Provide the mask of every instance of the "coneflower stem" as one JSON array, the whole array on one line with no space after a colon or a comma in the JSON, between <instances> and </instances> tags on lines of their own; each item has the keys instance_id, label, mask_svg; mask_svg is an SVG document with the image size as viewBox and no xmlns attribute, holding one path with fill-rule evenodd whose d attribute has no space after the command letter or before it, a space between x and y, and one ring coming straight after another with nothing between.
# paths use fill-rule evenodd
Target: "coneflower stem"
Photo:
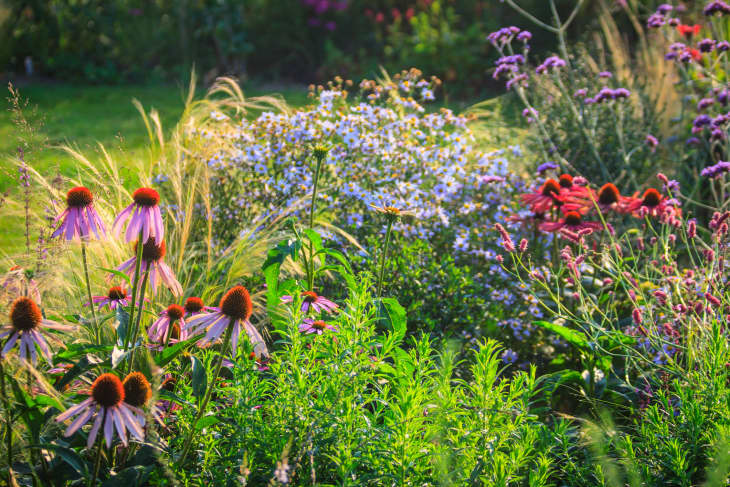
<instances>
[{"instance_id":1,"label":"coneflower stem","mask_svg":"<svg viewBox=\"0 0 730 487\"><path fill-rule=\"evenodd\" d=\"M139 301L137 307L137 314L131 343L132 347L128 363L127 375L131 372L134 357L136 349L136 343L141 323L143 304L144 306L144 298L149 275L149 268L144 274L140 288L140 292Z\"/></svg>"},{"instance_id":2,"label":"coneflower stem","mask_svg":"<svg viewBox=\"0 0 730 487\"><path fill-rule=\"evenodd\" d=\"M321 167L323 157L316 156L316 166L313 181L312 202L311 200L310 210L309 229L313 231L314 223L314 217L316 209L316 201L318 189L318 183ZM309 242L309 268L307 273L308 283L308 290L313 292L314 278L314 254L313 243L310 237Z\"/></svg>"},{"instance_id":3,"label":"coneflower stem","mask_svg":"<svg viewBox=\"0 0 730 487\"><path fill-rule=\"evenodd\" d=\"M389 242L391 235L394 218L388 218L388 224L381 257L380 270L377 285L377 297L380 298L381 296L384 274L386 258L388 250Z\"/></svg>"},{"instance_id":4,"label":"coneflower stem","mask_svg":"<svg viewBox=\"0 0 730 487\"><path fill-rule=\"evenodd\" d=\"M205 412L208 403L211 397L217 379L223 364L223 360L227 350L228 344L231 338L233 328L235 319L232 318L227 328L226 333L224 338L220 355L218 357L218 361L215 367L211 382L208 385L205 397L200 405L198 412L191 426L191 429L185 442L179 462L179 466L183 466L186 458L191 446L193 436L196 430L197 424Z\"/></svg>"},{"instance_id":5,"label":"coneflower stem","mask_svg":"<svg viewBox=\"0 0 730 487\"><path fill-rule=\"evenodd\" d=\"M90 306L94 323L95 331L96 344L99 345L101 344L101 333L98 322L92 296L90 285L90 281L89 277L87 259L86 244L82 241L81 246L82 259L84 274L86 285L87 296L89 301L89 306Z\"/></svg>"},{"instance_id":6,"label":"coneflower stem","mask_svg":"<svg viewBox=\"0 0 730 487\"><path fill-rule=\"evenodd\" d=\"M6 445L8 468L8 485L12 485L12 429L11 425L12 421L12 414L9 401L6 392L4 370L2 366L2 362L0 362L0 391L3 397L5 410L7 416L6 421L6 439L7 447Z\"/></svg>"},{"instance_id":7,"label":"coneflower stem","mask_svg":"<svg viewBox=\"0 0 730 487\"><path fill-rule=\"evenodd\" d=\"M172 331L175 321L171 321L169 324L166 334L165 340L164 341L163 350L168 346Z\"/></svg>"},{"instance_id":8,"label":"coneflower stem","mask_svg":"<svg viewBox=\"0 0 730 487\"><path fill-rule=\"evenodd\" d=\"M137 252L135 270L134 278L132 288L132 301L127 328L125 333L124 350L126 352L129 346L130 332L130 326L132 325L135 312L136 297L142 258L143 248L143 244L142 240L144 231L140 230L137 242Z\"/></svg>"},{"instance_id":9,"label":"coneflower stem","mask_svg":"<svg viewBox=\"0 0 730 487\"><path fill-rule=\"evenodd\" d=\"M88 484L88 487L92 487L96 484L96 480L97 480L100 467L101 461L103 442L103 438L101 438L98 444L93 474ZM105 422L107 412L105 409L101 424L104 424Z\"/></svg>"}]
</instances>

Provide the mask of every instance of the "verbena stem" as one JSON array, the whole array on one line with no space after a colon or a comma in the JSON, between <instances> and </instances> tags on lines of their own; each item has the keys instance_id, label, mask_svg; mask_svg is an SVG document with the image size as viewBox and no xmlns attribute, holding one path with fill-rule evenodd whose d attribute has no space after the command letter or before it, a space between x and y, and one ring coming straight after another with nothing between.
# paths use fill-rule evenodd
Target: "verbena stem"
<instances>
[{"instance_id":1,"label":"verbena stem","mask_svg":"<svg viewBox=\"0 0 730 487\"><path fill-rule=\"evenodd\" d=\"M193 436L196 430L197 424L205 412L207 405L210 400L218 376L222 367L223 359L226 353L227 349L232 333L234 321L234 318L231 318L225 334L220 354L212 377L212 381L208 384L206 394L200 406L197 414L191 426L191 429L185 442L179 462L179 466L182 467L191 447Z\"/></svg>"},{"instance_id":2,"label":"verbena stem","mask_svg":"<svg viewBox=\"0 0 730 487\"><path fill-rule=\"evenodd\" d=\"M95 307L93 302L90 284L88 269L87 259L86 244L82 241L81 246L82 259L84 274L86 285L87 296L89 301L89 306L90 306L94 323L95 331L96 344L99 345L101 344L101 332L96 314Z\"/></svg>"}]
</instances>

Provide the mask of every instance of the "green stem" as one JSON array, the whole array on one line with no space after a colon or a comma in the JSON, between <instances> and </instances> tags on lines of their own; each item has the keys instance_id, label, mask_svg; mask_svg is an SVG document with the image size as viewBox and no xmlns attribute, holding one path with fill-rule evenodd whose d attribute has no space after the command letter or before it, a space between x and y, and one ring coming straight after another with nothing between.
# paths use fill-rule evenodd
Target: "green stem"
<instances>
[{"instance_id":1,"label":"green stem","mask_svg":"<svg viewBox=\"0 0 730 487\"><path fill-rule=\"evenodd\" d=\"M134 319L135 309L137 290L141 265L144 242L142 242L143 232L140 230L137 242L137 251L135 271L132 288L132 300L129 319L129 324L132 324ZM128 350L130 334L130 330L127 328L125 337L124 348L125 353Z\"/></svg>"},{"instance_id":2,"label":"green stem","mask_svg":"<svg viewBox=\"0 0 730 487\"><path fill-rule=\"evenodd\" d=\"M96 344L99 345L101 344L101 334L93 300L90 285L90 281L89 277L87 259L86 244L82 241L81 246L82 259L84 274L86 285L87 296L89 301L89 306L90 306L94 323L95 331Z\"/></svg>"},{"instance_id":3,"label":"green stem","mask_svg":"<svg viewBox=\"0 0 730 487\"><path fill-rule=\"evenodd\" d=\"M128 362L128 368L127 373L130 374L136 349L136 343L141 323L142 314L142 310L144 303L144 299L146 287L150 270L149 269L144 274L140 289L140 295L137 310L137 317L131 342L132 348Z\"/></svg>"},{"instance_id":4,"label":"green stem","mask_svg":"<svg viewBox=\"0 0 730 487\"><path fill-rule=\"evenodd\" d=\"M0 390L4 401L5 411L7 416L6 421L6 440L7 444L6 448L7 452L8 472L8 485L11 485L13 480L12 475L12 430L11 426L12 422L12 414L7 394L6 395L5 376L4 369L0 360Z\"/></svg>"},{"instance_id":5,"label":"green stem","mask_svg":"<svg viewBox=\"0 0 730 487\"><path fill-rule=\"evenodd\" d=\"M313 180L313 184L312 199L310 209L309 229L313 231L314 222L314 218L316 207L316 200L318 189L318 183L323 157L317 157L316 167ZM314 250L312 241L310 237L309 242L309 268L307 272L308 284L308 290L313 292L314 276Z\"/></svg>"},{"instance_id":6,"label":"green stem","mask_svg":"<svg viewBox=\"0 0 730 487\"><path fill-rule=\"evenodd\" d=\"M170 321L166 334L165 341L164 339L163 351L168 346L171 335L172 330L173 328L174 322ZM181 330L182 332L182 328L181 326Z\"/></svg>"},{"instance_id":7,"label":"green stem","mask_svg":"<svg viewBox=\"0 0 730 487\"><path fill-rule=\"evenodd\" d=\"M394 218L390 217L388 219L388 224L385 238L381 257L380 270L377 285L377 297L380 298L381 296L384 274L386 258L388 250L389 242L391 235Z\"/></svg>"},{"instance_id":8,"label":"green stem","mask_svg":"<svg viewBox=\"0 0 730 487\"><path fill-rule=\"evenodd\" d=\"M100 469L102 452L103 442L103 438L101 438L98 444L94 470L93 475L89 480L88 487L93 487L96 483L97 477L98 479L98 474ZM106 423L105 422L107 412L105 410L102 420L102 424Z\"/></svg>"},{"instance_id":9,"label":"green stem","mask_svg":"<svg viewBox=\"0 0 730 487\"><path fill-rule=\"evenodd\" d=\"M223 360L227 350L228 344L231 338L234 323L234 319L232 318L226 331L221 350L212 378L212 380L209 384L204 398L200 406L197 414L191 426L191 429L186 440L178 465L182 467L191 447L193 436L196 430L197 424L205 412L207 405L210 400L217 379L223 364Z\"/></svg>"}]
</instances>

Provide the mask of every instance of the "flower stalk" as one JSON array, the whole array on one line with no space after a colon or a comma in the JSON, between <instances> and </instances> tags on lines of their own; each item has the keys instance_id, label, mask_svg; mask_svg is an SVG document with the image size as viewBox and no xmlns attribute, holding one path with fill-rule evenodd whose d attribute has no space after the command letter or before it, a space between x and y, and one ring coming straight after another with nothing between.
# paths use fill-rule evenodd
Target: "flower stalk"
<instances>
[{"instance_id":1,"label":"flower stalk","mask_svg":"<svg viewBox=\"0 0 730 487\"><path fill-rule=\"evenodd\" d=\"M389 242L391 237L392 232L392 228L395 217L388 216L388 221L386 233L381 254L381 258L379 274L377 284L377 292L376 296L380 299L382 292L382 288L383 284L386 259L388 251Z\"/></svg>"},{"instance_id":2,"label":"flower stalk","mask_svg":"<svg viewBox=\"0 0 730 487\"><path fill-rule=\"evenodd\" d=\"M217 361L211 381L208 385L206 393L203 400L200 405L198 412L193 422L189 433L184 444L183 450L179 462L179 466L183 465L191 447L193 436L196 430L197 424L204 414L208 403L209 402L223 363L223 359L227 351L229 341L230 342L235 320L232 318L228 326L224 337L220 354Z\"/></svg>"},{"instance_id":3,"label":"flower stalk","mask_svg":"<svg viewBox=\"0 0 730 487\"><path fill-rule=\"evenodd\" d=\"M125 334L124 351L127 352L130 340L130 332L129 325L133 323L135 311L136 299L137 292L142 259L143 246L142 242L143 236L143 232L140 230L138 238L136 262L133 282L132 287L132 298L128 326Z\"/></svg>"},{"instance_id":4,"label":"flower stalk","mask_svg":"<svg viewBox=\"0 0 730 487\"><path fill-rule=\"evenodd\" d=\"M86 285L87 296L89 301L89 305L91 309L95 332L96 345L101 345L101 332L98 321L91 291L87 259L86 244L82 241L81 246L82 259L84 274Z\"/></svg>"}]
</instances>

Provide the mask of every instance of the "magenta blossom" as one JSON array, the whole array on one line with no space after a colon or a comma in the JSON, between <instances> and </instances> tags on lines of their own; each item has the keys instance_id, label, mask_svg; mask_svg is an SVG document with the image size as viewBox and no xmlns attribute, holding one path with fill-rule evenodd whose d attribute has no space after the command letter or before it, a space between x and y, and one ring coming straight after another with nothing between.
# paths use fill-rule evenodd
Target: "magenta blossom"
<instances>
[{"instance_id":1,"label":"magenta blossom","mask_svg":"<svg viewBox=\"0 0 730 487\"><path fill-rule=\"evenodd\" d=\"M178 296L183 292L182 287L175 277L171 268L165 263L163 259L166 253L166 245L164 241L157 245L154 240L150 239L143 245L142 254L142 260L140 268L140 273L148 272L148 279L153 292L158 288L160 281L167 285L173 295ZM119 265L116 270L124 273L131 278L134 274L137 260L136 255L136 247L139 243L135 244L135 255L131 258Z\"/></svg>"},{"instance_id":2,"label":"magenta blossom","mask_svg":"<svg viewBox=\"0 0 730 487\"><path fill-rule=\"evenodd\" d=\"M61 222L57 229L52 233L51 238L61 237L68 241L76 239L85 240L89 240L93 237L99 239L106 236L106 227L94 207L93 200L93 196L90 190L84 187L75 187L67 192L67 207L55 220L54 224Z\"/></svg>"},{"instance_id":3,"label":"magenta blossom","mask_svg":"<svg viewBox=\"0 0 730 487\"><path fill-rule=\"evenodd\" d=\"M126 230L125 239L128 243L138 238L141 231L143 242L153 237L157 246L162 244L164 236L164 227L160 210L158 204L160 200L159 194L154 189L148 188L139 188L133 194L133 202L118 215L113 224L113 231L115 235L119 234L122 227L127 220L129 220Z\"/></svg>"},{"instance_id":4,"label":"magenta blossom","mask_svg":"<svg viewBox=\"0 0 730 487\"><path fill-rule=\"evenodd\" d=\"M326 330L337 332L338 328L321 320L314 320L310 318L304 319L302 324L299 325L299 332L306 334L316 334L320 335Z\"/></svg>"},{"instance_id":5,"label":"magenta blossom","mask_svg":"<svg viewBox=\"0 0 730 487\"><path fill-rule=\"evenodd\" d=\"M125 289L120 286L112 286L109 290L106 296L94 296L92 299L94 305L98 305L99 310L108 305L111 310L115 310L119 307L125 307L129 305L131 298ZM85 304L89 306L89 303Z\"/></svg>"},{"instance_id":6,"label":"magenta blossom","mask_svg":"<svg viewBox=\"0 0 730 487\"><path fill-rule=\"evenodd\" d=\"M313 291L303 291L301 294L303 298L301 307L301 311L305 313L311 309L315 312L327 311L328 312L336 312L339 308L337 304ZM285 295L281 297L282 302L287 303L293 302L293 297L289 295Z\"/></svg>"}]
</instances>

